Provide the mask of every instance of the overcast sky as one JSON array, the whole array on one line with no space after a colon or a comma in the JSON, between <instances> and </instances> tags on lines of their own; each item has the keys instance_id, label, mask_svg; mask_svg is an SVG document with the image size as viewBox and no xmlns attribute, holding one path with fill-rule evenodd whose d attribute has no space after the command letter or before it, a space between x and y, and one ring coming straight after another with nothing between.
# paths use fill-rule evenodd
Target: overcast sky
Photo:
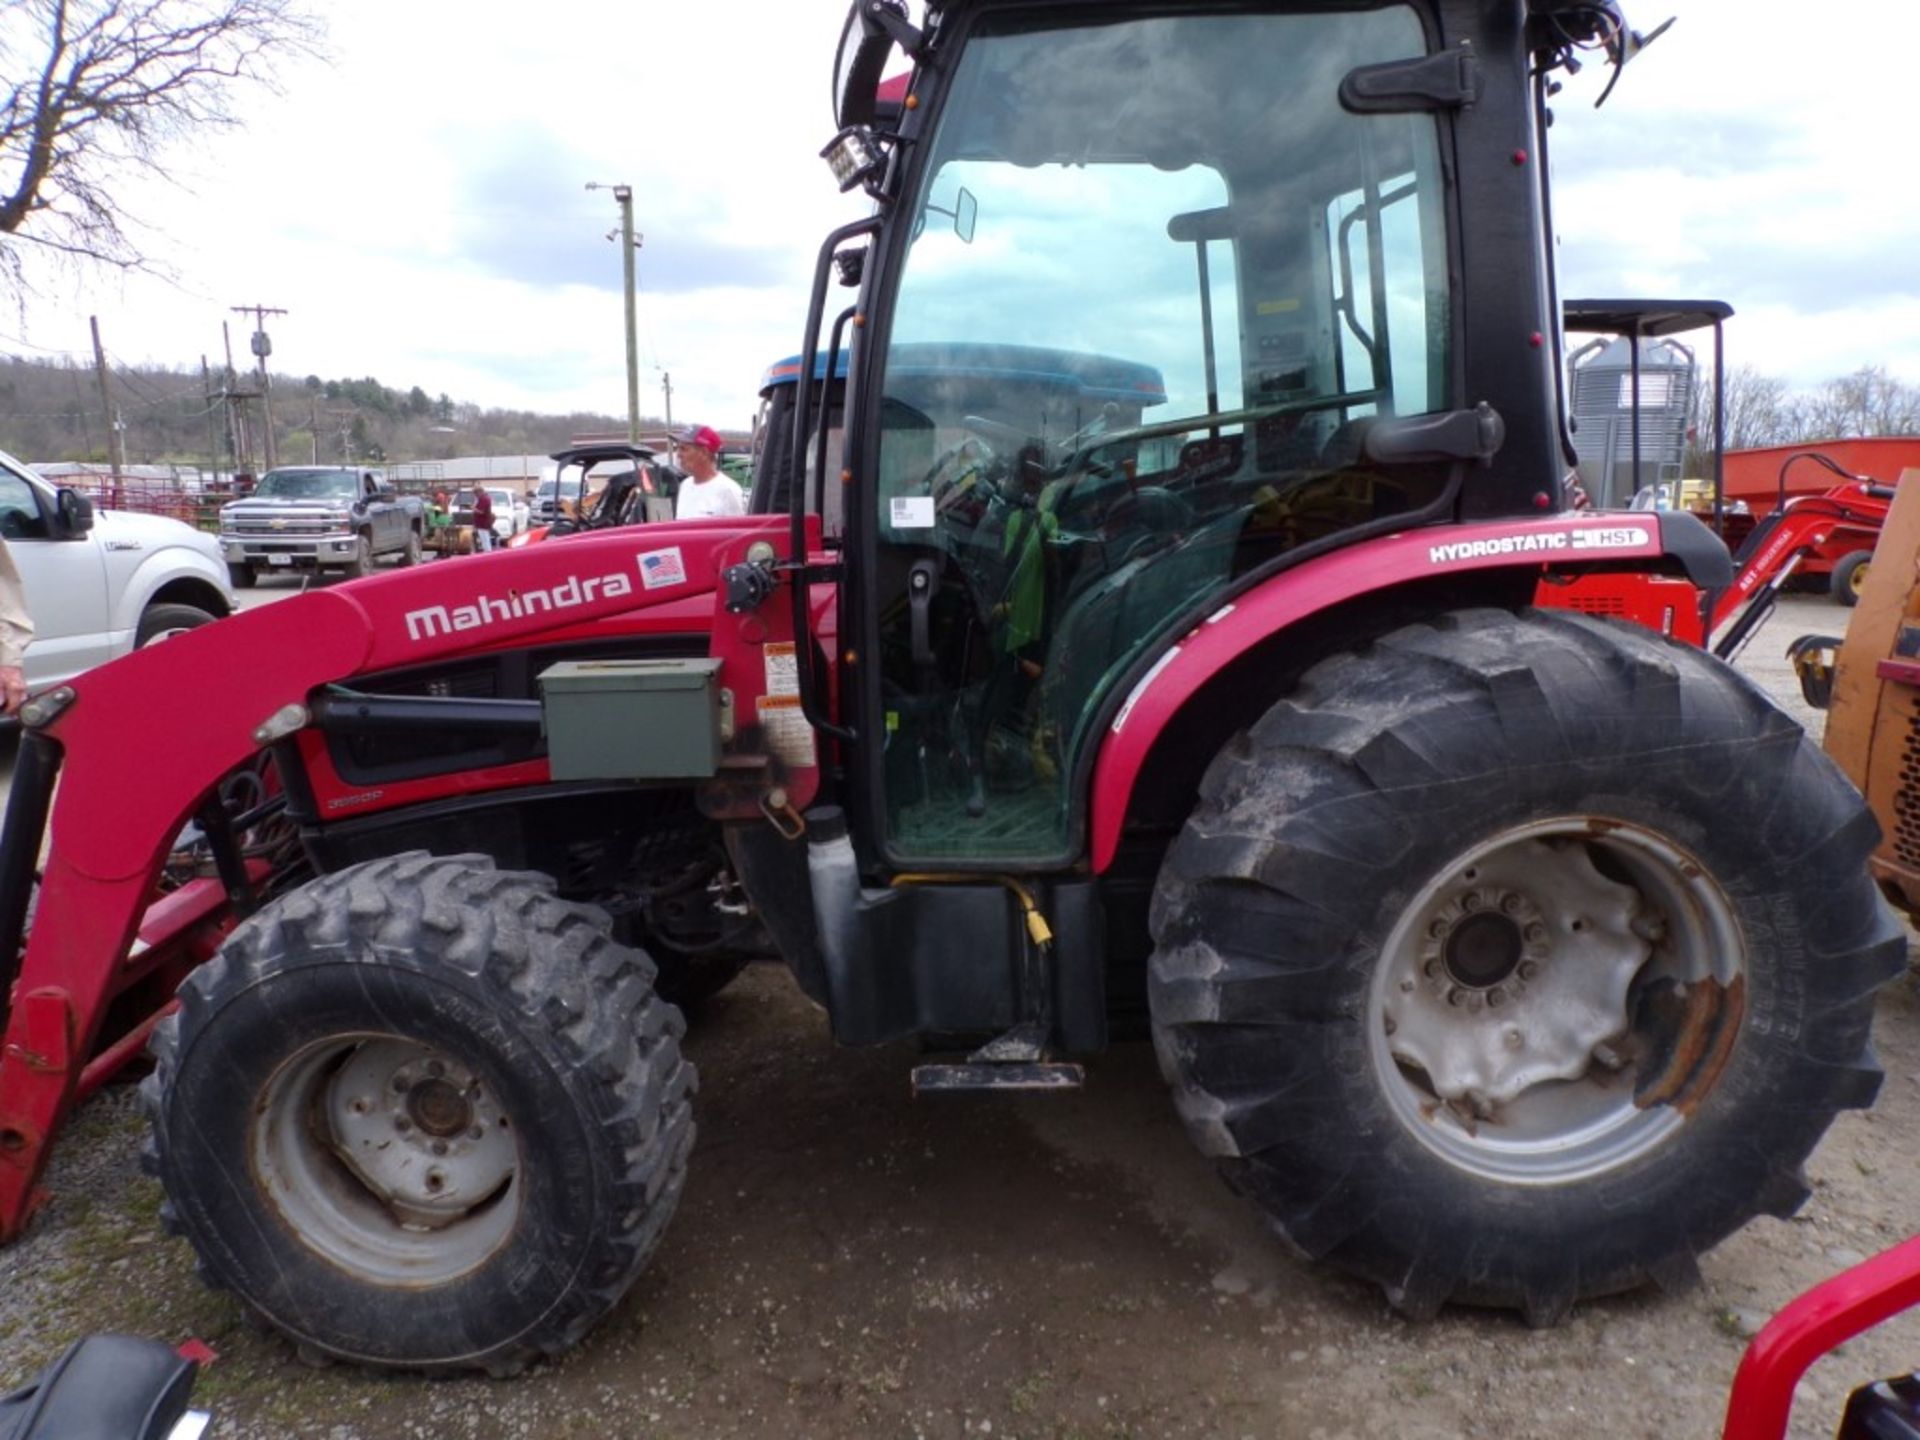
<instances>
[{"instance_id":1,"label":"overcast sky","mask_svg":"<svg viewBox=\"0 0 1920 1440\"><path fill-rule=\"evenodd\" d=\"M0 353L88 355L87 314L97 313L114 359L191 365L220 355L221 321L233 319L236 357L245 364L247 327L227 307L258 302L289 310L271 322L277 372L364 376L484 405L623 413L625 381L616 203L584 182L630 182L637 204L642 411L660 411L662 371L672 372L674 418L743 427L764 365L797 349L814 252L827 229L862 212L837 192L817 152L832 133L827 91L843 7L839 0L738 0L730 6L559 0L544 5L321 0L333 61L287 68L282 96L252 95L246 130L176 154L178 187L129 194L150 250L177 278L48 282L23 317L0 311ZM1904 73L1920 50L1920 5L1911 0L1853 0L1818 11L1739 0L1627 0L1642 29L1677 12L1677 25L1634 64L1603 111L1591 109L1604 76L1590 68L1562 95L1554 135L1563 294L1727 298L1740 313L1729 329L1730 359L1806 386L1871 363L1920 384L1920 206L1905 145L1916 123Z\"/></svg>"}]
</instances>

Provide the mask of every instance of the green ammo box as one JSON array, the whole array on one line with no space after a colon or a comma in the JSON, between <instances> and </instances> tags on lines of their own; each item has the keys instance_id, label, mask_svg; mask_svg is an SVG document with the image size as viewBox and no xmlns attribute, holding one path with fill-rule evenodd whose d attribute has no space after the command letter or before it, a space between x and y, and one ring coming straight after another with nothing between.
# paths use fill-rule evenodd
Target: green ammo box
<instances>
[{"instance_id":1,"label":"green ammo box","mask_svg":"<svg viewBox=\"0 0 1920 1440\"><path fill-rule=\"evenodd\" d=\"M721 694L716 679L722 662L715 657L646 660L572 661L553 664L539 675L552 779L557 780L711 777L719 768L722 740Z\"/></svg>"}]
</instances>

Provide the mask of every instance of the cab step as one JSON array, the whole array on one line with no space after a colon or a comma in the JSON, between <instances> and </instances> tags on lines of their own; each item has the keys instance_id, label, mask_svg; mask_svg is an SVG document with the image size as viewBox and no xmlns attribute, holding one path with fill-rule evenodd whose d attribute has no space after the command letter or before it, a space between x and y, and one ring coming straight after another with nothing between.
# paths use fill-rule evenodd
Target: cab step
<instances>
[{"instance_id":1,"label":"cab step","mask_svg":"<svg viewBox=\"0 0 1920 1440\"><path fill-rule=\"evenodd\" d=\"M1084 1084L1084 1066L1074 1063L1037 1061L1029 1062L969 1062L919 1065L912 1070L912 1090L916 1097L923 1094L995 1091L1061 1091L1078 1089Z\"/></svg>"}]
</instances>

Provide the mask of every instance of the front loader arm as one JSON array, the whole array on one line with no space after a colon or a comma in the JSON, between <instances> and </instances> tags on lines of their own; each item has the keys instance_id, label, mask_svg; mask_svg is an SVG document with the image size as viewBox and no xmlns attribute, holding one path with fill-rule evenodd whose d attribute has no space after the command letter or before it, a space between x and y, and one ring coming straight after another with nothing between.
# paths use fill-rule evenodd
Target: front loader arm
<instances>
[{"instance_id":1,"label":"front loader arm","mask_svg":"<svg viewBox=\"0 0 1920 1440\"><path fill-rule=\"evenodd\" d=\"M109 1006L140 984L173 980L210 955L233 922L217 881L200 880L155 906L161 870L181 829L203 809L223 777L305 723L314 690L358 675L513 644L716 589L720 570L758 539L785 551L783 521L752 518L624 530L388 574L249 611L88 672L58 693L59 711L25 735L0 853L0 956L20 955L0 1058L0 1243L15 1237L29 1216L51 1140L67 1109L82 1090ZM44 853L36 914L22 954L18 943L36 861ZM124 1059L158 1016L153 1014L107 1058Z\"/></svg>"}]
</instances>

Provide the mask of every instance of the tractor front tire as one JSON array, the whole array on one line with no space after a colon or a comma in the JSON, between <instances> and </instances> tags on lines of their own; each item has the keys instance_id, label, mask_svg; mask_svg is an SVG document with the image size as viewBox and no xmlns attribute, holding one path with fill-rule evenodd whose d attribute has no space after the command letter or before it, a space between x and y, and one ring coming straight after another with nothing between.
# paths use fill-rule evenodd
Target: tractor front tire
<instances>
[{"instance_id":1,"label":"tractor front tire","mask_svg":"<svg viewBox=\"0 0 1920 1440\"><path fill-rule=\"evenodd\" d=\"M546 876L496 871L485 857L412 854L369 862L314 880L250 917L180 990L181 1010L154 1034L155 1071L142 1089L152 1124L148 1162L165 1184L169 1226L191 1239L210 1283L229 1290L306 1354L410 1371L512 1373L533 1358L565 1351L620 1300L650 1257L679 1198L692 1139L693 1072L680 1054L681 1014L656 996L647 958L610 940L602 912L556 899Z\"/></svg>"},{"instance_id":2,"label":"tractor front tire","mask_svg":"<svg viewBox=\"0 0 1920 1440\"><path fill-rule=\"evenodd\" d=\"M1191 1137L1294 1247L1378 1284L1396 1309L1421 1317L1449 1301L1521 1310L1532 1324L1557 1322L1575 1301L1653 1282L1680 1289L1697 1276L1696 1256L1756 1214L1790 1215L1808 1194L1800 1166L1839 1109L1870 1104L1881 1079L1868 1040L1875 991L1903 968L1904 938L1866 872L1877 827L1837 770L1758 690L1712 658L1638 630L1564 613L1469 611L1394 632L1362 651L1326 660L1217 757L1156 887L1150 991L1156 1049Z\"/></svg>"}]
</instances>

